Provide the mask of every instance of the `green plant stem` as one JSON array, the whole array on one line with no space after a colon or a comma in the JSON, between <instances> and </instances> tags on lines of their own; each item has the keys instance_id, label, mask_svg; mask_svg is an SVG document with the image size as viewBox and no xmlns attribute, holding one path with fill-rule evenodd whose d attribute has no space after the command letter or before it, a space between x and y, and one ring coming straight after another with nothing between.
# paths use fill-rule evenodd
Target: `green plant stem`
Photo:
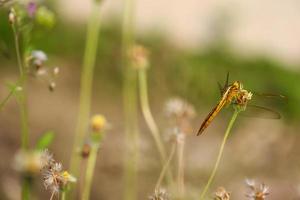
<instances>
[{"instance_id":1,"label":"green plant stem","mask_svg":"<svg viewBox=\"0 0 300 200\"><path fill-rule=\"evenodd\" d=\"M161 184L162 181L166 173L169 168L170 163L172 159L174 156L176 148L176 143L174 143L171 148L171 150L169 156L164 165L161 172L155 187L155 190L158 190L160 188Z\"/></svg>"},{"instance_id":2,"label":"green plant stem","mask_svg":"<svg viewBox=\"0 0 300 200\"><path fill-rule=\"evenodd\" d=\"M178 194L180 198L183 198L184 194L184 155L185 139L185 135L182 135L182 137L178 143L177 153L178 161L178 167L177 178L178 190Z\"/></svg>"},{"instance_id":3,"label":"green plant stem","mask_svg":"<svg viewBox=\"0 0 300 200\"><path fill-rule=\"evenodd\" d=\"M22 200L28 200L32 199L30 197L31 184L31 180L30 179L25 177L22 181L23 181L22 186Z\"/></svg>"},{"instance_id":4,"label":"green plant stem","mask_svg":"<svg viewBox=\"0 0 300 200\"><path fill-rule=\"evenodd\" d=\"M93 144L91 147L91 151L87 162L87 166L85 180L82 197L82 200L89 200L90 196L90 194L92 183L94 172L94 168L95 170L97 156L98 148L99 145L97 144Z\"/></svg>"},{"instance_id":5,"label":"green plant stem","mask_svg":"<svg viewBox=\"0 0 300 200\"><path fill-rule=\"evenodd\" d=\"M23 60L21 54L20 44L19 39L19 33L17 29L16 28L16 24L12 24L12 28L14 36L15 43L15 47L20 76L19 83L18 83L22 90L16 95L20 109L21 123L21 148L26 151L29 147L29 130L28 113L28 109L26 104L27 100L26 95L26 82L27 76L25 72L24 73L25 69L23 65ZM30 200L31 182L28 178L23 178L22 189L22 200Z\"/></svg>"},{"instance_id":6,"label":"green plant stem","mask_svg":"<svg viewBox=\"0 0 300 200\"><path fill-rule=\"evenodd\" d=\"M138 73L139 81L139 90L141 105L143 115L153 137L158 151L159 152L162 165L165 163L167 158L166 153L161 137L160 133L150 109L149 102L148 94L147 77L147 69L143 68L139 69ZM173 180L172 174L170 170L168 170L168 172L167 177L170 184L172 184Z\"/></svg>"},{"instance_id":7,"label":"green plant stem","mask_svg":"<svg viewBox=\"0 0 300 200\"><path fill-rule=\"evenodd\" d=\"M18 62L20 76L19 85L22 89L18 95L17 95L20 108L21 122L21 145L22 149L28 149L29 132L28 113L28 109L26 104L27 100L26 95L26 81L27 77L25 72L24 74L24 70L23 61L21 55L21 53L19 41L19 34L15 26L15 24L12 24L12 28L14 36L15 42L15 46L17 58L17 62Z\"/></svg>"},{"instance_id":8,"label":"green plant stem","mask_svg":"<svg viewBox=\"0 0 300 200\"><path fill-rule=\"evenodd\" d=\"M220 163L223 152L226 142L231 130L234 123L240 111L237 108L234 112L232 117L229 123L221 144L221 146L218 155L217 160L215 164L212 172L207 183L204 188L200 196L200 200L202 200L204 199L207 192L213 180L217 170Z\"/></svg>"},{"instance_id":9,"label":"green plant stem","mask_svg":"<svg viewBox=\"0 0 300 200\"><path fill-rule=\"evenodd\" d=\"M60 200L66 200L66 191L65 188L62 192L61 190L61 196Z\"/></svg>"},{"instance_id":10,"label":"green plant stem","mask_svg":"<svg viewBox=\"0 0 300 200\"><path fill-rule=\"evenodd\" d=\"M124 0L125 5L123 14L122 35L122 44L123 68L124 72L123 93L124 118L125 124L125 137L126 151L124 165L124 194L123 196L125 200L135 200L137 197L137 173L138 169L139 147L139 135L137 121L137 74L136 69L133 68L130 60L127 54L133 43L133 12L134 0Z\"/></svg>"},{"instance_id":11,"label":"green plant stem","mask_svg":"<svg viewBox=\"0 0 300 200\"><path fill-rule=\"evenodd\" d=\"M81 77L80 97L79 104L79 110L75 136L74 141L71 159L70 162L70 169L71 173L78 177L79 173L80 165L80 160L81 158L79 153L80 149L83 144L88 127L89 119L90 115L91 99L93 78L93 74L95 65L99 34L100 26L100 14L99 10L102 2L93 1L92 11L89 20L87 28L87 34L85 50L84 55L82 72Z\"/></svg>"},{"instance_id":12,"label":"green plant stem","mask_svg":"<svg viewBox=\"0 0 300 200\"><path fill-rule=\"evenodd\" d=\"M161 158L162 163L164 163L166 160L166 154L160 135L159 130L155 122L151 112L150 109L148 97L147 80L147 75L146 70L148 69L142 68L144 69L139 69L138 76L139 74L139 87L141 106L143 114L143 115L148 126L154 139L159 153Z\"/></svg>"}]
</instances>

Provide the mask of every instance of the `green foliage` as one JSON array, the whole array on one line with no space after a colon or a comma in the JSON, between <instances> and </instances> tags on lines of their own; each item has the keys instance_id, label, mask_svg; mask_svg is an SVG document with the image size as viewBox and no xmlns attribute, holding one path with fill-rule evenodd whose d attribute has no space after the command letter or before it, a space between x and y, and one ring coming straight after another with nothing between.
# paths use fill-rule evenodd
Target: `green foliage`
<instances>
[{"instance_id":1,"label":"green foliage","mask_svg":"<svg viewBox=\"0 0 300 200\"><path fill-rule=\"evenodd\" d=\"M52 11L47 8L43 6L42 6L38 8L36 15L36 20L38 24L43 26L49 29L53 28L53 25L54 27L56 21L55 19L55 15Z\"/></svg>"},{"instance_id":2,"label":"green foliage","mask_svg":"<svg viewBox=\"0 0 300 200\"><path fill-rule=\"evenodd\" d=\"M43 150L47 148L48 148L48 146L52 143L55 136L54 132L52 131L48 131L44 133L38 140L35 147L36 150Z\"/></svg>"}]
</instances>

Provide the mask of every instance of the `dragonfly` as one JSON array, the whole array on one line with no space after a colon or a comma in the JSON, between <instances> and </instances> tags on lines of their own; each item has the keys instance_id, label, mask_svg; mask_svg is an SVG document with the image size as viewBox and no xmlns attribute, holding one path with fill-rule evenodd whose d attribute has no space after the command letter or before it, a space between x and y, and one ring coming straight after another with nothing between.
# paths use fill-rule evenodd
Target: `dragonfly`
<instances>
[{"instance_id":1,"label":"dragonfly","mask_svg":"<svg viewBox=\"0 0 300 200\"><path fill-rule=\"evenodd\" d=\"M253 94L254 96L269 97L273 97L281 99L287 98L283 95L263 93L253 93L243 89L243 84L239 81L235 81L231 84L229 84L229 73L227 73L226 81L224 86L222 87L220 83L218 83L221 94L221 98L217 104L207 116L201 125L197 133L197 136L202 134L206 128L207 128L222 109L227 105L232 104L240 106L245 109L244 116L252 116L258 113L264 113L264 116L259 116L257 117L268 118L277 119L281 118L281 114L271 109L261 106L249 104L248 103L252 98Z\"/></svg>"}]
</instances>

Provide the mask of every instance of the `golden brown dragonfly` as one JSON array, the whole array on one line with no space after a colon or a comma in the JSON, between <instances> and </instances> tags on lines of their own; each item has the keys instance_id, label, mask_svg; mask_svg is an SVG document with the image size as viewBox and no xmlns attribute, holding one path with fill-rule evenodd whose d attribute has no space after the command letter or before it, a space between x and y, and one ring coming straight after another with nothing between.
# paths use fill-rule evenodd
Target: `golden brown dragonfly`
<instances>
[{"instance_id":1,"label":"golden brown dragonfly","mask_svg":"<svg viewBox=\"0 0 300 200\"><path fill-rule=\"evenodd\" d=\"M268 108L262 107L264 106L252 105L248 105L247 106L249 100L251 100L253 93L243 89L242 83L238 81L234 81L232 84L228 84L229 78L229 73L228 73L224 87L222 87L219 83L219 88L221 92L222 96L221 100L218 103L213 109L207 116L201 125L199 130L197 134L197 136L203 133L203 132L210 124L217 115L225 105L234 104L242 107L245 108L247 107L245 116L253 116L254 113L256 113L260 112L265 114L265 116L261 116L259 117L268 118L278 119L281 117L279 113ZM284 98L286 97L282 95L268 94L264 94L254 93L255 96L273 97L280 98Z\"/></svg>"}]
</instances>

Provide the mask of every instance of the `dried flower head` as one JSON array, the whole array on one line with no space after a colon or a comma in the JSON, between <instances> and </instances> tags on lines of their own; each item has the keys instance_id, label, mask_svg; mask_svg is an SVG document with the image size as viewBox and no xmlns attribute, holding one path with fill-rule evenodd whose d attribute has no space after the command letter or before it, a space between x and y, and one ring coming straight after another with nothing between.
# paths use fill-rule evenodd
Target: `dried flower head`
<instances>
[{"instance_id":1,"label":"dried flower head","mask_svg":"<svg viewBox=\"0 0 300 200\"><path fill-rule=\"evenodd\" d=\"M217 187L217 191L216 189L214 200L230 200L230 193L226 191L227 190L223 187L219 187L218 189Z\"/></svg>"},{"instance_id":2,"label":"dried flower head","mask_svg":"<svg viewBox=\"0 0 300 200\"><path fill-rule=\"evenodd\" d=\"M148 67L149 65L149 51L144 47L140 45L135 45L129 49L128 54L130 60L134 68L139 69L143 69Z\"/></svg>"},{"instance_id":3,"label":"dried flower head","mask_svg":"<svg viewBox=\"0 0 300 200\"><path fill-rule=\"evenodd\" d=\"M45 163L44 161L45 164L42 169L42 174L45 188L50 190L52 195L51 194L51 199L52 199L54 195L58 194L60 190L61 190L69 183L76 182L76 178L70 174L66 171L63 171L61 163L56 162L53 158L52 154L51 154L47 151L44 152Z\"/></svg>"},{"instance_id":4,"label":"dried flower head","mask_svg":"<svg viewBox=\"0 0 300 200\"><path fill-rule=\"evenodd\" d=\"M55 80L57 76L59 73L59 67L53 67L45 66L45 62L49 59L48 58L44 51L38 50L33 50L27 58L26 60L28 71L30 74L48 84L48 88L51 92L55 90L56 86L56 84Z\"/></svg>"},{"instance_id":5,"label":"dried flower head","mask_svg":"<svg viewBox=\"0 0 300 200\"><path fill-rule=\"evenodd\" d=\"M106 127L107 129L107 122L106 118L102 115L101 115L97 114L99 115L94 115L91 120L91 126L93 131L96 132L100 132L104 130Z\"/></svg>"},{"instance_id":6,"label":"dried flower head","mask_svg":"<svg viewBox=\"0 0 300 200\"><path fill-rule=\"evenodd\" d=\"M245 195L251 200L265 200L267 195L269 195L269 187L267 186L263 183L260 184L258 188L258 185L257 187L255 181L253 180L246 179L246 185L248 186L249 190L249 192Z\"/></svg>"},{"instance_id":7,"label":"dried flower head","mask_svg":"<svg viewBox=\"0 0 300 200\"><path fill-rule=\"evenodd\" d=\"M155 189L154 194L148 197L150 198L147 199L152 200L169 200L169 196L165 189L157 188L159 189Z\"/></svg>"}]
</instances>

